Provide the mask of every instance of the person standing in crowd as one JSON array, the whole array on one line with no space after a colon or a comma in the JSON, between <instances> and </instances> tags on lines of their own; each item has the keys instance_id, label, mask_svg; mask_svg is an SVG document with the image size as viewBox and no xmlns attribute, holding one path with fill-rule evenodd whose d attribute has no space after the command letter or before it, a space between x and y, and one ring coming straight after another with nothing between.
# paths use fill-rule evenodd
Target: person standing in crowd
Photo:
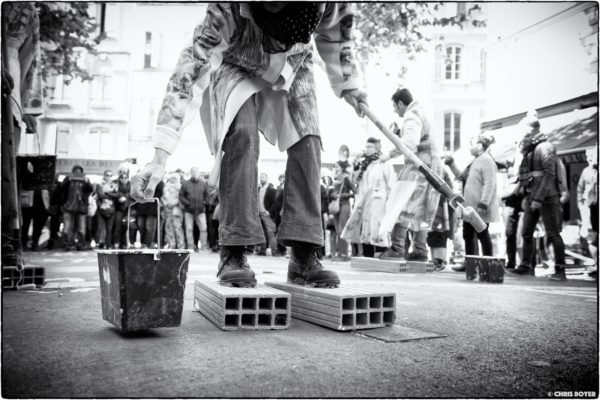
<instances>
[{"instance_id":1,"label":"person standing in crowd","mask_svg":"<svg viewBox=\"0 0 600 400\"><path fill-rule=\"evenodd\" d=\"M26 207L22 205L23 224L21 233L22 237L22 245L25 250L31 249L33 251L37 251L42 230L48 220L50 203L50 191L44 186L38 186L34 187L31 207ZM31 240L31 247L27 248L29 225L33 225Z\"/></svg>"},{"instance_id":2,"label":"person standing in crowd","mask_svg":"<svg viewBox=\"0 0 600 400\"><path fill-rule=\"evenodd\" d=\"M165 235L164 246L173 249L182 249L186 246L182 225L183 217L183 213L180 207L179 196L181 186L178 173L174 172L167 175L161 199L162 209L162 216L165 222Z\"/></svg>"},{"instance_id":3,"label":"person standing in crowd","mask_svg":"<svg viewBox=\"0 0 600 400\"><path fill-rule=\"evenodd\" d=\"M339 157L338 163L341 167L343 172L349 175L352 171L352 165L349 161L349 154L350 154L348 146L344 144L342 144L339 149L338 153L338 157Z\"/></svg>"},{"instance_id":4,"label":"person standing in crowd","mask_svg":"<svg viewBox=\"0 0 600 400\"><path fill-rule=\"evenodd\" d=\"M494 141L493 135L484 132L471 139L471 155L476 157L461 175L465 177L464 182L463 195L465 199L465 205L473 207L486 224L486 229L478 233L470 223L463 221L463 236L465 243L465 255L478 255L478 240L481 247L482 256L493 256L493 245L488 229L490 223L497 220L499 207L497 195L497 175L498 169L496 163L488 152L489 147ZM445 161L455 170L453 159L449 158Z\"/></svg>"},{"instance_id":5,"label":"person standing in crowd","mask_svg":"<svg viewBox=\"0 0 600 400\"><path fill-rule=\"evenodd\" d=\"M272 208L274 204L275 194L275 190L272 184L268 182L268 176L265 172L260 175L260 182L258 188L258 198L259 216L264 233L273 256L278 256L276 234L276 224L273 217L271 215ZM266 249L267 243L263 243L257 246L256 253L259 255L266 255Z\"/></svg>"},{"instance_id":6,"label":"person standing in crowd","mask_svg":"<svg viewBox=\"0 0 600 400\"><path fill-rule=\"evenodd\" d=\"M1 152L2 194L1 219L2 249L1 254L3 266L15 266L19 268L24 266L21 242L21 215L17 177L16 155L19 148L22 127L25 126L26 133L34 133L38 130L36 118L42 114L42 75L38 73L40 52L39 43L39 17L34 2L2 2L2 9L2 107Z\"/></svg>"},{"instance_id":7,"label":"person standing in crowd","mask_svg":"<svg viewBox=\"0 0 600 400\"><path fill-rule=\"evenodd\" d=\"M96 215L97 220L96 240L99 249L113 249L112 235L115 219L115 213L116 207L115 202L119 199L118 186L112 179L113 175L110 170L106 170L103 175L103 181L96 186L96 190L98 201L98 207Z\"/></svg>"},{"instance_id":8,"label":"person standing in crowd","mask_svg":"<svg viewBox=\"0 0 600 400\"><path fill-rule=\"evenodd\" d=\"M274 221L276 226L276 230L278 233L281 222L284 199L285 174L280 174L278 178L279 184L275 191L275 195L273 205L270 214ZM278 242L277 244L278 250L278 255L285 256L287 251L285 246Z\"/></svg>"},{"instance_id":9,"label":"person standing in crowd","mask_svg":"<svg viewBox=\"0 0 600 400\"><path fill-rule=\"evenodd\" d=\"M577 204L580 212L581 220L581 226L579 232L580 247L583 255L587 257L591 257L588 241L589 232L592 222L591 214L593 206L597 207L598 201L598 182L597 159L597 154L586 150L586 157L588 164L582 171L577 187ZM597 220L597 212L596 217Z\"/></svg>"},{"instance_id":10,"label":"person standing in crowd","mask_svg":"<svg viewBox=\"0 0 600 400\"><path fill-rule=\"evenodd\" d=\"M560 192L557 174L557 158L555 146L549 142L545 134L540 131L540 123L536 115L529 115L521 121L520 126L526 131L522 143L523 158L519 170L519 185L524 195L523 206L524 211L523 220L523 256L519 266L510 272L527 276L535 266L532 262L534 249L534 234L538 220L542 219L549 242L553 245L555 264L555 273L550 276L550 280L566 281L565 266L565 247L561 236L562 224L562 207L560 201Z\"/></svg>"},{"instance_id":11,"label":"person standing in crowd","mask_svg":"<svg viewBox=\"0 0 600 400\"><path fill-rule=\"evenodd\" d=\"M329 212L328 205L330 200L329 197L329 193L333 188L333 180L331 176L324 174L321 179L320 191L321 208L324 233L324 245L321 251L321 255L325 256L328 258L332 258L333 256L332 252L337 248L337 238L335 229L334 218Z\"/></svg>"},{"instance_id":12,"label":"person standing in crowd","mask_svg":"<svg viewBox=\"0 0 600 400\"><path fill-rule=\"evenodd\" d=\"M149 248L153 249L157 247L157 229L159 228L157 222L158 213L156 202L145 202L136 204L131 208L135 208L136 216L136 224L140 234L141 248ZM153 199L161 199L163 194L164 182L160 180L155 189Z\"/></svg>"},{"instance_id":13,"label":"person standing in crowd","mask_svg":"<svg viewBox=\"0 0 600 400\"><path fill-rule=\"evenodd\" d=\"M129 171L128 164L124 163L118 167L118 176L113 183L117 186L117 193L118 195L115 201L115 218L113 234L113 244L121 249L127 248L127 239L126 235L129 235L129 242L134 244L136 233L135 225L129 225L129 231L127 231L127 227L128 209L132 202L131 198L129 194L131 186L131 182L129 178Z\"/></svg>"},{"instance_id":14,"label":"person standing in crowd","mask_svg":"<svg viewBox=\"0 0 600 400\"><path fill-rule=\"evenodd\" d=\"M76 248L80 250L85 247L86 227L86 220L88 208L88 200L90 195L93 191L94 187L84 173L83 167L76 165L72 167L72 174L66 177L62 185L62 208L64 227L65 245L66 250L72 250Z\"/></svg>"},{"instance_id":15,"label":"person standing in crowd","mask_svg":"<svg viewBox=\"0 0 600 400\"><path fill-rule=\"evenodd\" d=\"M506 269L512 269L516 268L517 264L516 260L518 244L517 234L520 216L523 210L521 204L523 200L523 196L518 189L518 169L522 159L522 154L517 145L517 151L514 159L506 162L507 168L508 181L502 196L502 200L504 204L504 212L503 219L505 223L506 251L507 262L506 263Z\"/></svg>"},{"instance_id":16,"label":"person standing in crowd","mask_svg":"<svg viewBox=\"0 0 600 400\"><path fill-rule=\"evenodd\" d=\"M376 252L383 251L387 244L382 242L379 237L379 233L382 217L385 213L386 203L395 179L395 173L393 167L392 160L389 159L383 162L379 162L381 155L379 139L371 137L366 141L365 156L361 162L357 177L357 189L356 200L353 212L346 225L339 227L347 232L341 232L345 238L354 238L358 237L362 247L364 257L374 257ZM350 241L358 241L354 239Z\"/></svg>"},{"instance_id":17,"label":"person standing in crowd","mask_svg":"<svg viewBox=\"0 0 600 400\"><path fill-rule=\"evenodd\" d=\"M206 182L201 177L200 170L196 167L190 168L190 179L183 183L179 195L179 200L184 213L185 233L187 245L188 249L196 251L200 249L207 250L207 226L205 214L205 209L208 199L209 190ZM194 224L196 223L200 231L200 248L194 240Z\"/></svg>"},{"instance_id":18,"label":"person standing in crowd","mask_svg":"<svg viewBox=\"0 0 600 400\"><path fill-rule=\"evenodd\" d=\"M209 192L205 209L207 225L207 239L208 247L213 251L218 251L218 229L214 219L214 213L216 208L218 204L218 188L209 188Z\"/></svg>"},{"instance_id":19,"label":"person standing in crowd","mask_svg":"<svg viewBox=\"0 0 600 400\"><path fill-rule=\"evenodd\" d=\"M356 187L352 183L349 178L347 171L350 165L347 161L339 161L334 164L334 175L333 186L328 192L329 204L334 204L335 212L329 207L329 213L333 215L335 231L335 238L331 240L331 244L335 243L335 246L331 248L332 261L349 261L349 245L347 241L340 236L348 221L351 212L350 199L354 197L356 191Z\"/></svg>"},{"instance_id":20,"label":"person standing in crowd","mask_svg":"<svg viewBox=\"0 0 600 400\"><path fill-rule=\"evenodd\" d=\"M417 186L407 203L403 208L391 234L391 247L381 255L382 259L392 260L403 259L418 261L427 261L427 251L426 240L439 206L439 193L427 181L425 177L411 161L406 159L406 163L398 175L398 182L416 182ZM402 131L402 139L408 148L431 169L434 174L441 175L443 167L440 157L439 150L432 137L430 123L421 104L415 100L407 88L399 89L393 94L392 99L394 110L403 120ZM412 233L413 252L406 254L405 244L409 229ZM401 152L395 148L391 153L391 157L399 156Z\"/></svg>"},{"instance_id":21,"label":"person standing in crowd","mask_svg":"<svg viewBox=\"0 0 600 400\"><path fill-rule=\"evenodd\" d=\"M439 206L434 219L431 231L427 234L427 243L430 248L431 255L431 259L434 265L434 270L439 271L445 269L447 262L447 243L448 239L452 240L454 232L454 214L452 208L448 206L448 201L444 196L440 196L439 202ZM444 168L442 177L449 187L453 188L452 180L446 168Z\"/></svg>"},{"instance_id":22,"label":"person standing in crowd","mask_svg":"<svg viewBox=\"0 0 600 400\"><path fill-rule=\"evenodd\" d=\"M59 233L62 216L62 209L61 211L62 203L62 183L59 179L59 174L56 174L54 184L50 196L50 203L49 212L50 216L49 233L49 237L47 245L47 249L50 250L54 249L58 247L62 247L59 243L60 238Z\"/></svg>"}]
</instances>

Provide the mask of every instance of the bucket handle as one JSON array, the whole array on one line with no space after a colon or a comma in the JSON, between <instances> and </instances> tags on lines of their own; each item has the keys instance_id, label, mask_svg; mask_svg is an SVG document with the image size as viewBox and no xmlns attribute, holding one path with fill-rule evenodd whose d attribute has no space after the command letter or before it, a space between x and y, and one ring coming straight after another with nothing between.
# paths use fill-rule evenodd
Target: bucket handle
<instances>
[{"instance_id":1,"label":"bucket handle","mask_svg":"<svg viewBox=\"0 0 600 400\"><path fill-rule=\"evenodd\" d=\"M160 260L161 238L161 232L160 226L161 228L160 215L160 199L154 198L150 201L156 202L157 208L157 243L158 249L154 256L154 260ZM136 204L144 204L140 202L135 201L128 206L127 219L127 224L126 239L127 247L130 248L131 246L129 233L130 223L130 215L131 207Z\"/></svg>"}]
</instances>

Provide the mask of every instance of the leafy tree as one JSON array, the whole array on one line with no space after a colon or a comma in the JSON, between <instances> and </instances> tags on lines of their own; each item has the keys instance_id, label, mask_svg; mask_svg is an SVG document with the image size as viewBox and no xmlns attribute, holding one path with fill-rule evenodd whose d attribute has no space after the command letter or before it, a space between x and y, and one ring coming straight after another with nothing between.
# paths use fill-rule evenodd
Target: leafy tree
<instances>
[{"instance_id":1,"label":"leafy tree","mask_svg":"<svg viewBox=\"0 0 600 400\"><path fill-rule=\"evenodd\" d=\"M82 50L92 54L96 54L95 47L99 42L99 38L95 38L97 24L94 18L90 17L88 11L89 3L79 2L36 2L40 20L41 66L42 75L45 80L49 75L60 74L66 77L67 82L74 78L79 78L83 80L91 80L92 76L77 64Z\"/></svg>"},{"instance_id":2,"label":"leafy tree","mask_svg":"<svg viewBox=\"0 0 600 400\"><path fill-rule=\"evenodd\" d=\"M426 49L425 45L434 38L431 27L455 26L462 28L468 25L479 27L485 26L485 20L480 17L481 6L472 3L468 8L465 3L459 3L458 8L459 12L453 17L441 17L439 11L442 3L422 3L356 3L357 11L356 29L357 33L357 57L363 64L377 57L381 50L395 45L402 47L406 55L410 60L414 59L415 54Z\"/></svg>"}]
</instances>

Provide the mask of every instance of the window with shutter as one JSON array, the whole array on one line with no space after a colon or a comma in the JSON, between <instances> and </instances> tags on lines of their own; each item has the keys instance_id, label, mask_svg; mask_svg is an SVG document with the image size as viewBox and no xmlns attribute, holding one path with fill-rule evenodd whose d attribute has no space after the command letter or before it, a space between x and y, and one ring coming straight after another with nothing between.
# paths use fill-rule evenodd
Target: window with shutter
<instances>
[{"instance_id":1,"label":"window with shutter","mask_svg":"<svg viewBox=\"0 0 600 400\"><path fill-rule=\"evenodd\" d=\"M56 133L56 156L66 156L68 155L70 136L70 128L65 126L58 126Z\"/></svg>"},{"instance_id":2,"label":"window with shutter","mask_svg":"<svg viewBox=\"0 0 600 400\"><path fill-rule=\"evenodd\" d=\"M444 72L444 80L460 80L462 76L463 52L462 46L456 45L449 45L445 47Z\"/></svg>"},{"instance_id":3,"label":"window with shutter","mask_svg":"<svg viewBox=\"0 0 600 400\"><path fill-rule=\"evenodd\" d=\"M88 156L98 157L102 157L110 155L113 151L113 137L112 133L110 129L105 127L94 127L89 130L89 139Z\"/></svg>"},{"instance_id":4,"label":"window with shutter","mask_svg":"<svg viewBox=\"0 0 600 400\"><path fill-rule=\"evenodd\" d=\"M460 148L461 118L461 114L457 112L445 112L444 115L444 151L454 152Z\"/></svg>"},{"instance_id":5,"label":"window with shutter","mask_svg":"<svg viewBox=\"0 0 600 400\"><path fill-rule=\"evenodd\" d=\"M152 68L152 32L145 32L144 58L144 67L145 69Z\"/></svg>"}]
</instances>

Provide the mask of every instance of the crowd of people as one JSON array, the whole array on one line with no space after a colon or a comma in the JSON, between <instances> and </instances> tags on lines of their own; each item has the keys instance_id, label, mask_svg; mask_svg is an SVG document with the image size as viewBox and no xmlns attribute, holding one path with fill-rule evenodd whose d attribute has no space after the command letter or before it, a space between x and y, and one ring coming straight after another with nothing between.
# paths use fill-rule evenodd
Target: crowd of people
<instances>
[{"instance_id":1,"label":"crowd of people","mask_svg":"<svg viewBox=\"0 0 600 400\"><path fill-rule=\"evenodd\" d=\"M109 249L144 248L162 248L218 251L218 190L208 188L205 177L196 166L191 168L187 176L181 169L169 173L157 187L155 194L157 202L135 203L130 195L131 182L130 175L131 165L124 163L119 166L116 178L111 170L104 171L101 181L95 184L91 182L80 165L74 165L71 173L61 181L56 181L52 190L41 188L33 190L32 201L25 202L26 196L20 196L24 222L21 239L24 250L38 250L43 227L50 221L47 248L52 249L60 246L67 250ZM29 238L29 225L33 225L32 234Z\"/></svg>"},{"instance_id":2,"label":"crowd of people","mask_svg":"<svg viewBox=\"0 0 600 400\"><path fill-rule=\"evenodd\" d=\"M565 247L561 237L562 221L562 204L568 201L565 170L552 144L548 142L535 115L530 115L522 121L523 139L514 160L494 160L489 151L495 137L486 132L475 135L470 142L471 162L461 171L451 155L442 155L431 136L430 125L421 106L407 89L399 89L392 97L394 108L403 119L403 126L394 130L427 166L464 197L465 205L475 208L487 227L481 233L459 217L412 163L406 160L397 173L393 167L401 153L395 149L384 156L380 140L371 136L366 142L363 152L351 160L349 147L342 145L332 171L321 176L321 207L325 246L319 250L319 256L342 262L351 260L351 256L378 257L385 260L432 261L436 270L443 270L448 262L448 241L452 241L453 270L464 271L464 255L505 256L495 253L488 227L490 223L502 220L505 225L506 251L506 268L518 274L531 274L537 263L534 235L541 219L546 240L553 245L556 267L552 279L565 280ZM208 187L207 176L194 166L187 175L180 169L166 174L165 178L156 188L154 195L158 202L134 203L130 195L130 165L123 163L114 178L111 170L105 171L100 183L92 184L80 166L74 166L70 175L55 185L54 190L36 189L31 196L21 196L24 225L22 243L25 249L37 250L42 229L50 218L48 248L54 248L60 235L66 250L131 248L157 248L160 235L162 248L219 251L219 190ZM279 185L274 186L264 172L259 177L257 196L258 213L265 240L263 244L247 247L247 251L260 255L285 256L289 251L276 239L281 223L286 174L278 176ZM593 152L589 152L589 165L582 173L577 189L577 202L582 218L580 233L581 248L585 256L596 257L597 237L588 244L589 229L597 232L598 207L597 166ZM508 187L498 188L497 175L499 167L508 170ZM30 223L33 227L30 246L28 234ZM518 243L522 243L521 254L517 263Z\"/></svg>"},{"instance_id":3,"label":"crowd of people","mask_svg":"<svg viewBox=\"0 0 600 400\"><path fill-rule=\"evenodd\" d=\"M534 114L519 123L522 134L520 149L511 160L494 160L489 150L495 139L488 132L477 132L469 142L472 161L461 170L453 158L442 153L424 108L405 87L392 93L392 106L403 122L393 130L413 153L434 173L464 197L464 205L474 208L487 226L481 232L458 215L409 158L400 163L398 149L383 155L380 139L369 138L361 155L351 160L349 149L343 145L331 176L322 176L320 190L321 147L312 64L312 38L323 62L334 94L347 102L361 118L368 103L351 51L353 8L345 4L325 3L211 4L204 23L194 30L193 44L184 48L169 81L155 130L154 158L137 175L147 186L131 185L129 167L105 171L100 182L92 183L81 166L74 166L70 175L51 186L26 191L18 190L15 162L22 126L27 133L36 133L36 117L42 114L41 85L37 71L38 16L32 3L15 3L11 18L31 23L8 24L14 62L2 68L3 95L14 101L3 103L2 178L2 247L3 265L23 265L22 248L37 250L43 228L50 218L48 248L63 246L66 250L105 249L136 247L220 250L219 279L222 284L255 286L256 280L245 256L250 249L261 255L283 256L289 252L288 281L327 287L339 285L339 275L320 264L323 257L346 262L353 256L376 257L387 260L431 260L439 271L451 260L456 271L464 270L463 255L501 256L488 227L502 216L506 229L506 268L520 275L532 274L537 263L536 239L542 225L546 241L552 245L556 267L551 279L565 281L565 247L562 237L562 204L569 200L565 168ZM196 106L205 127L211 152L215 154L212 188L198 169L192 168L187 179L180 169L163 176L167 158L174 152L188 119L185 115ZM582 219L580 234L581 250L597 261L598 202L597 159L590 156L589 165L580 176L576 199ZM275 188L264 173L258 180L259 132L288 155L286 170ZM498 188L498 167L507 168L513 180L508 188ZM200 107L193 97L201 93L204 104ZM134 203L154 196L155 202ZM588 244L590 228L597 233ZM24 71L28 71L23 81L15 80ZM29 225L34 224L29 247ZM517 260L519 242L523 250Z\"/></svg>"},{"instance_id":4,"label":"crowd of people","mask_svg":"<svg viewBox=\"0 0 600 400\"><path fill-rule=\"evenodd\" d=\"M464 255L481 255L506 259L506 269L519 275L533 274L540 255L546 257L547 244L551 244L554 252L555 273L549 277L553 280L566 280L565 246L561 234L563 222L562 207L569 199L565 166L541 129L536 113L531 113L518 124L523 135L513 160L495 160L489 152L495 138L487 131L473 136L470 142L471 162L461 171L451 155L443 155L431 137L430 124L419 102L413 99L409 89L400 89L392 95L393 109L403 118L403 126L394 130L412 151L436 174L463 196L465 205L473 207L486 224L486 229L478 233L470 223L461 219L418 170L417 166L407 160L396 175L391 163L400 153L396 149L387 155L382 155L380 139L369 138L362 154L350 164L348 146L340 146L340 161L334 164L333 178L327 175L322 178L322 209L328 237L327 257L340 261L349 261L348 255L380 258L386 260L431 260L436 270L443 270L450 259L454 263L453 270L461 272L465 270ZM581 214L580 249L584 256L591 257L597 262L598 228L598 169L596 152L593 148L588 154L588 165L581 174L577 188L577 203ZM506 254L498 254L489 231L489 224L500 221L505 225ZM498 169L507 170L508 183L499 188ZM449 239L453 242L451 258L447 253ZM593 237L588 244L589 230ZM403 190L407 198L401 200Z\"/></svg>"}]
</instances>

